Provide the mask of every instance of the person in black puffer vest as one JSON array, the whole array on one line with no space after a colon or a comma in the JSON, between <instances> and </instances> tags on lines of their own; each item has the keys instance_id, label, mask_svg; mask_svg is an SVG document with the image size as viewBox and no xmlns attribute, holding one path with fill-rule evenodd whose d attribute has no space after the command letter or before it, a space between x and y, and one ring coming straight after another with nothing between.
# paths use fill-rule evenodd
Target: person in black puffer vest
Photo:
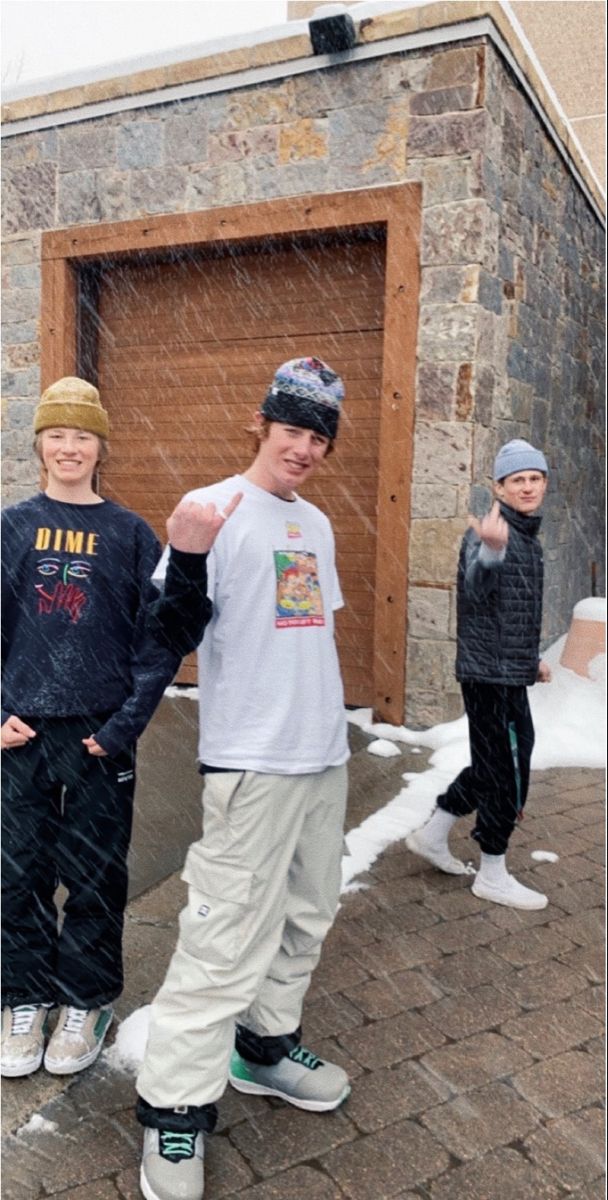
<instances>
[{"instance_id":1,"label":"person in black puffer vest","mask_svg":"<svg viewBox=\"0 0 608 1200\"><path fill-rule=\"evenodd\" d=\"M549 666L539 658L543 584L543 558L538 536L541 520L537 514L546 493L548 468L544 454L519 438L502 446L494 462L494 487L496 499L490 512L480 520L471 518L461 546L457 584L457 644L456 677L460 683L469 724L471 765L465 768L438 799L429 823L406 838L407 847L447 873L462 874L471 869L451 854L447 838L456 818L477 812L472 837L480 844L481 862L471 889L477 897L519 909L542 909L549 903L546 896L519 883L506 869L505 854L515 823L522 815L528 789L534 730L527 695L529 685L550 680Z\"/></svg>"}]
</instances>

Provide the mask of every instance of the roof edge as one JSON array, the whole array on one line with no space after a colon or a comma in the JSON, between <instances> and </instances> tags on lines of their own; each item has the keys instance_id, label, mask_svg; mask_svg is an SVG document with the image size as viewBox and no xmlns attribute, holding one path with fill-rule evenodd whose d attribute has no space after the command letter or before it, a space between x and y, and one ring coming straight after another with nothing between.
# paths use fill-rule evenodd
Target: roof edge
<instances>
[{"instance_id":1,"label":"roof edge","mask_svg":"<svg viewBox=\"0 0 608 1200\"><path fill-rule=\"evenodd\" d=\"M438 32L485 19L499 34L493 39L526 87L568 164L603 215L607 198L541 65L506 0L419 0L396 9L393 2L388 8L384 3L361 3L351 10L357 29L357 43L354 50L328 56L314 56L308 32L308 21L299 21L205 44L205 56L161 62L133 73L121 74L22 98L9 99L2 107L3 137L64 123L131 106L137 107L168 102L182 94L191 95L249 85L254 82L348 62L403 48L392 44L409 37L421 47L427 34L434 45L438 43ZM163 59L191 48L181 48L155 57ZM132 60L125 60L122 66L127 67Z\"/></svg>"}]
</instances>

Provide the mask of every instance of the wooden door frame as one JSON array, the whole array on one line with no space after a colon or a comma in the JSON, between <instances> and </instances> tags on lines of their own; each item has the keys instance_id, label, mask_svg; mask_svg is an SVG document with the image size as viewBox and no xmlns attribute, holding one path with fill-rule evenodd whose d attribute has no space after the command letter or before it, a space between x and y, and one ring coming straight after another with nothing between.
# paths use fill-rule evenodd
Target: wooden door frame
<instances>
[{"instance_id":1,"label":"wooden door frame","mask_svg":"<svg viewBox=\"0 0 608 1200\"><path fill-rule=\"evenodd\" d=\"M41 388L64 376L77 373L79 327L78 268L105 259L114 261L122 255L136 261L153 252L235 241L255 243L274 236L345 231L363 226L382 228L386 238L383 355L379 436L378 491L374 621L374 711L376 718L400 725L404 719L410 500L413 448L417 331L419 300L419 254L421 187L417 182L328 194L306 195L182 214L161 215L46 232L42 235L41 344Z\"/></svg>"}]
</instances>

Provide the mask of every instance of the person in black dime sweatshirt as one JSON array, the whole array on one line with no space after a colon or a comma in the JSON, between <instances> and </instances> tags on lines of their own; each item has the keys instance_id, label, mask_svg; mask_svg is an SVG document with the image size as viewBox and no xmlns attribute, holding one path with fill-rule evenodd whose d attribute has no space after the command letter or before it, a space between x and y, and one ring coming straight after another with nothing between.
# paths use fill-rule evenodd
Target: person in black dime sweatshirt
<instances>
[{"instance_id":1,"label":"person in black dime sweatshirt","mask_svg":"<svg viewBox=\"0 0 608 1200\"><path fill-rule=\"evenodd\" d=\"M2 1041L1 1074L12 1076L28 1075L42 1063L54 1074L68 1074L85 1068L97 1057L112 1016L111 1003L123 989L122 934L135 776L135 746L184 656L198 645L212 610L207 594L206 555L240 497L236 496L221 514L213 505L180 504L166 523L172 552L162 595L150 580L162 549L154 532L140 516L97 494L92 484L99 464L107 455L108 418L95 386L70 376L46 389L34 416L35 446L47 477L44 491L4 511L2 518L3 686L1 741L3 753L2 862L3 866ZM54 894L59 881L67 890L62 928L59 932ZM44 1053L48 1012L60 1005L58 1024Z\"/></svg>"}]
</instances>

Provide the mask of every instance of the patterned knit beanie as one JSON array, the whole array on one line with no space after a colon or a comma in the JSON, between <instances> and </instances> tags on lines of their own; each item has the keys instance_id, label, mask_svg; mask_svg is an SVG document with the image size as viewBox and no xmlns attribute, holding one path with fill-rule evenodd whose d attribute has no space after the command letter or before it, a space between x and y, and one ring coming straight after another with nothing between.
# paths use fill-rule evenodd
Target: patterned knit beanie
<instances>
[{"instance_id":1,"label":"patterned knit beanie","mask_svg":"<svg viewBox=\"0 0 608 1200\"><path fill-rule=\"evenodd\" d=\"M494 463L493 477L494 481L498 481L512 474L527 470L536 470L548 475L548 466L544 454L522 439L514 439L507 443L499 450Z\"/></svg>"},{"instance_id":2,"label":"patterned knit beanie","mask_svg":"<svg viewBox=\"0 0 608 1200\"><path fill-rule=\"evenodd\" d=\"M36 434L47 428L63 427L81 429L105 438L109 435L109 419L106 410L102 407L98 389L91 384L77 377L64 377L48 387L42 395L34 416L34 430Z\"/></svg>"},{"instance_id":3,"label":"patterned knit beanie","mask_svg":"<svg viewBox=\"0 0 608 1200\"><path fill-rule=\"evenodd\" d=\"M336 438L341 404L345 394L342 379L326 364L315 356L288 361L278 368L271 387L261 408L262 414L271 420L313 430L331 439Z\"/></svg>"}]
</instances>

